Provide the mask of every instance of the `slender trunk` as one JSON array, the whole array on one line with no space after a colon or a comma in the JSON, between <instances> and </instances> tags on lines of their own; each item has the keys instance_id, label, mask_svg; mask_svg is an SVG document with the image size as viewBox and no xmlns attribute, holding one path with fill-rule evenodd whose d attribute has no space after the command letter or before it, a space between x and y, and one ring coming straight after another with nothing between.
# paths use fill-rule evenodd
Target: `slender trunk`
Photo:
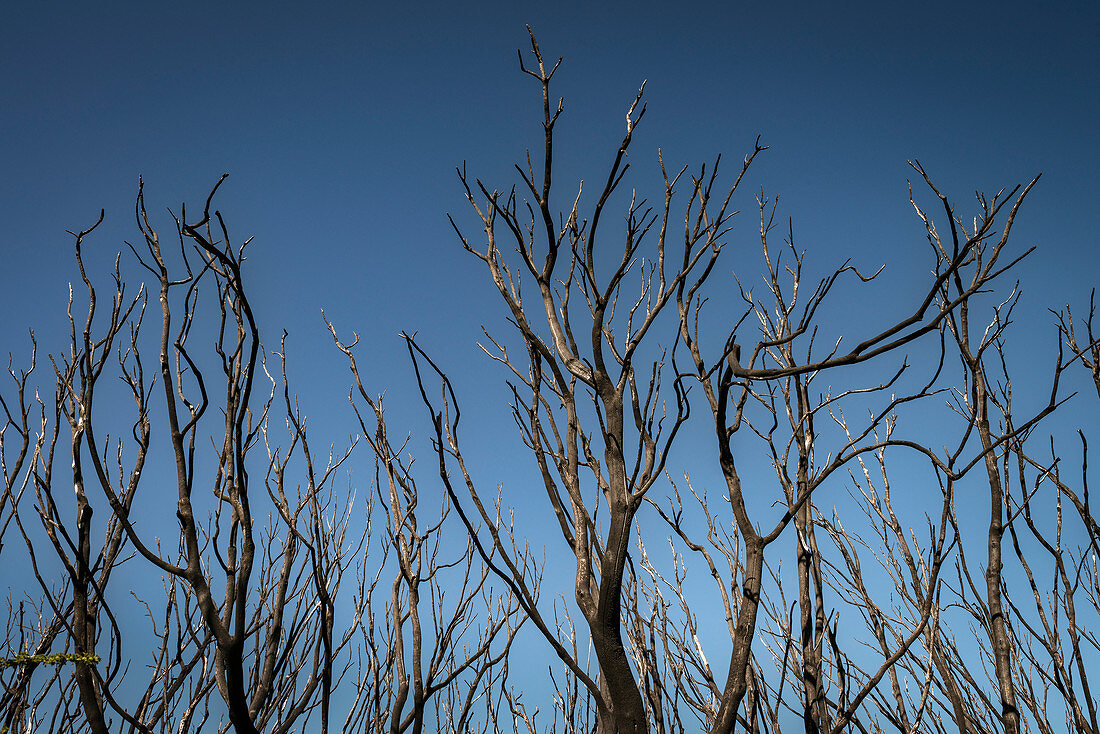
<instances>
[{"instance_id":1,"label":"slender trunk","mask_svg":"<svg viewBox=\"0 0 1100 734\"><path fill-rule=\"evenodd\" d=\"M94 653L96 642L96 618L92 612L88 589L91 576L90 563L90 525L93 512L85 494L80 455L87 416L87 410L83 397L75 406L77 413L73 429L72 450L73 460L72 467L77 509L77 552L70 573L76 572L73 581L73 629L75 634L74 645L76 653L85 655ZM102 702L89 667L90 663L78 662L74 669L80 700L89 726L94 734L108 734L102 708Z\"/></svg>"},{"instance_id":2,"label":"slender trunk","mask_svg":"<svg viewBox=\"0 0 1100 734\"><path fill-rule=\"evenodd\" d=\"M751 651L760 601L764 554L764 546L760 537L745 538L746 555L741 598L736 618L735 631L729 669L720 707L710 734L727 734L735 728L737 713L748 689L751 663Z\"/></svg>"},{"instance_id":3,"label":"slender trunk","mask_svg":"<svg viewBox=\"0 0 1100 734\"><path fill-rule=\"evenodd\" d=\"M810 471L815 436L809 395L806 382L795 378L792 392L797 396L797 422L792 425L798 449L796 476L795 501L801 503L794 517L800 616L800 636L802 657L803 711L804 727L806 734L830 730L831 726L826 708L822 664L822 646L826 625L821 573L821 561L814 530L813 505L809 497L811 492ZM788 360L792 365L795 361L789 356Z\"/></svg>"},{"instance_id":4,"label":"slender trunk","mask_svg":"<svg viewBox=\"0 0 1100 734\"><path fill-rule=\"evenodd\" d=\"M821 643L824 632L824 605L820 583L820 566L811 513L811 503L807 501L800 508L795 517L797 552L797 572L799 589L800 637L802 652L803 712L805 734L828 730L824 700L824 685L822 677ZM799 481L798 497L802 497L807 490L807 482L801 476Z\"/></svg>"},{"instance_id":5,"label":"slender trunk","mask_svg":"<svg viewBox=\"0 0 1100 734\"><path fill-rule=\"evenodd\" d=\"M254 723L248 704L243 671L242 648L241 642L235 639L229 646L219 646L218 661L222 668L226 687L226 700L230 721L236 734L260 734Z\"/></svg>"},{"instance_id":6,"label":"slender trunk","mask_svg":"<svg viewBox=\"0 0 1100 734\"><path fill-rule=\"evenodd\" d=\"M622 584L633 514L627 507L613 507L606 551L602 562L598 605L594 617L589 623L594 649L600 666L601 682L609 697L608 704L614 728L606 734L638 734L648 731L647 717L643 699L622 638L621 611Z\"/></svg>"},{"instance_id":7,"label":"slender trunk","mask_svg":"<svg viewBox=\"0 0 1100 734\"><path fill-rule=\"evenodd\" d=\"M94 652L96 633L95 615L91 611L88 591L90 571L88 565L90 554L90 520L92 513L81 488L78 492L78 532L79 554L76 560L77 577L73 590L75 650L78 654L86 655ZM81 704L91 731L95 734L107 734L108 730L103 714L102 701L96 688L90 667L91 663L76 662L74 672L78 687Z\"/></svg>"},{"instance_id":8,"label":"slender trunk","mask_svg":"<svg viewBox=\"0 0 1100 734\"><path fill-rule=\"evenodd\" d=\"M645 706L622 636L622 589L631 531L637 508L631 498L622 450L624 433L622 397L608 383L602 392L602 400L606 413L606 423L603 431L605 464L608 475L607 497L610 514L608 533L603 555L600 561L600 579L596 606L588 620L593 645L600 668L600 682L608 697L606 702L614 728L606 734L640 734L649 730ZM605 728L604 717L601 717L601 729Z\"/></svg>"},{"instance_id":9,"label":"slender trunk","mask_svg":"<svg viewBox=\"0 0 1100 734\"><path fill-rule=\"evenodd\" d=\"M1004 502L1003 486L992 447L993 443L989 424L987 388L982 367L978 365L974 372L976 404L978 412L976 418L977 426L985 456L985 462L990 488L990 518L987 537L988 549L986 580L987 605L989 612L989 632L1001 705L1001 720L1006 734L1020 734L1020 717L1015 698L1015 690L1012 672L1011 642L1006 623L1001 591L1003 562L1002 557L1002 545L1004 530L1003 508Z\"/></svg>"}]
</instances>

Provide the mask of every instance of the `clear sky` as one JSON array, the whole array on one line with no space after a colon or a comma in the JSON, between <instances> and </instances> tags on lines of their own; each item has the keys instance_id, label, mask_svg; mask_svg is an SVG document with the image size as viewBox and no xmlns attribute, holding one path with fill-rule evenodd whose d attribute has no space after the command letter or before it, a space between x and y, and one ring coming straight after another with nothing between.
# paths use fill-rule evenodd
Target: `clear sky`
<instances>
[{"instance_id":1,"label":"clear sky","mask_svg":"<svg viewBox=\"0 0 1100 734\"><path fill-rule=\"evenodd\" d=\"M81 230L105 207L107 219L90 246L102 272L135 231L132 209L138 175L144 176L150 211L199 205L221 173L231 174L217 201L238 236L256 236L248 277L269 340L288 329L293 349L313 357L303 372L336 395L344 389L344 364L330 355L318 314L322 306L338 325L380 342L374 354L378 390L400 383L408 373L396 332L419 330L426 345L449 359L456 378L483 376L486 366L474 344L482 324L502 328L502 307L478 264L460 249L444 215L449 211L476 233L453 169L462 162L491 186L506 188L516 182L510 165L540 140L538 89L517 69L516 48L528 48L524 24L531 23L547 56L565 56L553 91L567 100L558 131L558 195L571 197L577 178L600 181L620 136L626 107L645 78L649 108L632 147L633 184L652 197L658 146L671 168L711 160L719 152L738 162L758 134L772 148L759 158L739 205L750 210L754 188L779 196L812 265L823 272L849 257L867 269L886 263L885 282L900 293L913 292L930 265L921 230L907 202L908 159L918 158L965 212L975 189L991 193L1044 174L1018 222L1017 243L1041 247L1024 272L1037 330L1049 327L1047 308L1085 297L1095 282L1100 114L1100 10L1095 3L597 3L262 3L45 3L10 6L0 27L0 211L4 224L0 242L0 351L22 353L27 326L35 327L46 350L59 348L67 283L77 277L66 229ZM752 268L759 267L748 220L740 231Z\"/></svg>"},{"instance_id":2,"label":"clear sky","mask_svg":"<svg viewBox=\"0 0 1100 734\"><path fill-rule=\"evenodd\" d=\"M101 277L125 238L134 241L133 202L139 174L144 177L150 213L200 204L223 171L231 174L217 201L237 236L256 236L246 276L269 344L288 329L295 386L313 420L345 421L334 434L353 430L343 402L346 369L319 321L320 307L346 332L356 328L370 342L373 389L408 390L407 367L398 332L419 330L423 344L451 370L474 418L509 427L501 380L475 345L482 324L505 329L500 302L479 263L462 251L444 215L450 211L476 235L454 169L465 161L471 173L502 189L517 182L509 167L541 137L538 89L518 69L515 49L529 47L524 24L531 24L547 57L566 57L552 92L566 98L557 140L561 205L580 179L600 181L622 134L624 113L644 78L649 108L630 152L640 190L653 182L658 146L671 167L699 164L723 152L733 166L759 136L772 148L758 159L739 206L751 211L754 188L778 194L814 269L830 269L848 257L872 270L886 262L885 280L899 295L914 291L931 264L920 224L908 206L906 159L918 158L944 190L969 212L975 188L991 194L1044 173L1017 221L1017 247L1041 246L1023 274L1028 303L1019 328L1052 347L1049 307L1085 303L1096 280L1100 154L1100 4L1078 3L657 2L233 3L181 2L9 3L0 24L0 353L25 358L27 327L35 328L44 352L64 347L66 285L77 278L67 229L84 229L106 208L105 224L89 244ZM738 233L756 256L752 224ZM123 269L138 279L140 270L123 255Z\"/></svg>"},{"instance_id":3,"label":"clear sky","mask_svg":"<svg viewBox=\"0 0 1100 734\"><path fill-rule=\"evenodd\" d=\"M257 236L252 287L273 327L312 340L320 304L369 333L415 329L466 350L478 324L498 314L488 287L463 287L457 294L470 308L449 307L458 283L481 274L458 248L443 214L466 214L453 168L465 160L473 173L500 187L512 184L508 165L538 139L537 89L517 69L515 48L527 46L525 23L532 24L547 55L566 57L555 91L567 99L557 145L563 162L562 195L573 177L599 178L620 134L625 109L642 79L647 79L648 112L632 153L638 173L652 174L658 145L671 162L698 164L720 152L738 161L758 133L771 146L750 182L782 196L804 243L827 254L900 264L926 268L925 250L904 246L919 230L906 202L907 159L916 157L963 204L975 188L990 192L1045 173L1021 224L1021 238L1043 245L1039 273L1077 293L1090 287L1096 226L1100 46L1096 3L571 3L264 3L43 3L8 6L0 31L0 185L3 345L10 345L29 324L43 330L61 312L45 312L74 274L65 229L80 229L108 210L98 246L113 251L133 235L132 200L140 173L154 208L199 203L221 172L231 173L219 201L239 233ZM444 310L455 322L439 328Z\"/></svg>"}]
</instances>

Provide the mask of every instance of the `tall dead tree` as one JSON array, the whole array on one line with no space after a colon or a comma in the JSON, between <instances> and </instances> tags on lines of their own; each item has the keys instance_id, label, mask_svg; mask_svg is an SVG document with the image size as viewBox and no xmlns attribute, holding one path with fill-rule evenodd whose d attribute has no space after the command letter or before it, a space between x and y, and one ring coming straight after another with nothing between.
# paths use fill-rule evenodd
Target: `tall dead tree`
<instances>
[{"instance_id":1,"label":"tall dead tree","mask_svg":"<svg viewBox=\"0 0 1100 734\"><path fill-rule=\"evenodd\" d=\"M870 689L852 691L849 707L837 707L835 716L827 714L821 656L828 631L822 596L821 555L816 546L813 496L831 475L856 457L891 446L914 448L936 464L943 462L932 451L910 441L876 436L877 430L899 407L930 394L940 371L908 393L894 393L859 431L846 431L839 445L828 450L825 462L815 467L815 454L821 454L813 423L828 410L836 420L838 404L849 394L883 392L906 371L906 360L887 373L888 379L834 395L830 386L819 401L810 397L809 382L838 381L837 370L902 352L919 339L936 336L954 313L1011 266L975 268L973 277L947 299L938 298L946 284L961 281L960 271L974 261L1001 207L991 208L980 229L963 239L944 257L939 257L922 300L900 318L845 349L845 336L823 348L814 342L820 326L814 317L841 277L847 273L871 281L846 263L822 280L808 296L802 280L802 255L794 248L792 231L788 240L790 263L781 269L778 252L772 255L766 239L774 227L774 207L759 199L760 237L764 246L765 276L770 304L756 301L747 293L745 314L727 333L723 348L707 360L701 348L700 311L704 298L694 290L682 287L678 296L682 338L711 411L718 441L717 452L733 517L745 548L743 578L729 670L712 732L732 732L739 714L751 678L751 661L764 577L765 551L793 524L798 574L798 640L802 669L797 677L803 690L803 715L806 731L842 730ZM755 517L746 498L733 440L746 427L766 441L779 479L781 513ZM915 630L885 659L883 669L867 681L876 683L919 636ZM1019 195L1003 225L1001 247L1007 241L1015 213L1031 185ZM753 404L764 405L765 425L753 425L745 410ZM775 429L781 415L789 425L789 440L777 447ZM759 325L759 337L745 339L742 326L749 317ZM926 592L921 617L925 626L931 614L931 598ZM935 189L918 164L914 166L931 188Z\"/></svg>"},{"instance_id":2,"label":"tall dead tree","mask_svg":"<svg viewBox=\"0 0 1100 734\"><path fill-rule=\"evenodd\" d=\"M326 731L334 668L351 635L333 638L334 601L346 566L348 507L332 496L332 480L346 455L330 455L324 467L315 465L303 420L284 385L280 401L243 283L241 247L232 247L225 222L210 208L216 186L196 223L176 219L178 258L174 264L148 217L140 185L136 212L145 247L130 249L153 277L159 305L159 338L151 343L143 335L147 290L129 298L117 261L107 318L100 317L99 289L84 267L83 247L91 229L75 234L77 262L87 299L87 316L79 321L70 298L70 350L53 358L57 389L52 403L40 402L40 425L29 427L21 377L15 420L24 441L37 429L30 481L41 527L68 577L60 589L35 568L45 600L41 636L34 649L100 656L101 663L80 662L72 666L78 706L63 686L52 704L76 729L149 731L198 725L209 713L211 693L219 696L235 732L287 731L318 715ZM137 555L164 579L164 600L143 600L155 643L148 686L136 702L116 699L121 672L130 666L121 653L121 636L136 634L132 624L121 624L119 605L132 603L107 583L117 574L124 552ZM161 543L164 521L140 509L165 476L150 450L154 440L168 446L177 499L178 543ZM124 413L106 380L113 361L133 404L129 432L120 421ZM39 539L32 534L25 497L17 518L31 562L40 555ZM76 515L66 507L57 468L71 459ZM268 423L273 406L282 407L289 438L282 449ZM6 713L12 725L26 713L21 681ZM93 513L103 518L104 542L96 547ZM196 334L215 345L208 355L191 346ZM59 450L62 426L67 426L69 451ZM199 312L215 315L212 324L200 323ZM131 696L136 682L130 673L126 689ZM24 683L34 669L20 668ZM270 503L259 516L254 506Z\"/></svg>"},{"instance_id":3,"label":"tall dead tree","mask_svg":"<svg viewBox=\"0 0 1100 734\"><path fill-rule=\"evenodd\" d=\"M684 171L665 179L663 202L654 207L633 196L628 204L625 233L605 233L602 215L630 167L625 160L636 127L646 112L641 88L626 113L626 130L588 214L583 213L581 188L560 213L553 200L554 127L565 106L561 99L554 104L549 86L560 61L548 66L532 34L533 67L520 56L520 68L540 85L544 142L540 172L530 162L518 167L524 196L492 190L460 169L459 176L486 238L478 245L455 226L465 248L482 260L522 342L525 360L509 352L504 341L494 341L494 356L523 384L513 407L537 466L563 537L575 557L574 596L599 662L599 679L584 681L598 704L600 731L640 732L648 729L646 708L624 643L621 619L624 578L636 516L649 490L660 479L669 447L688 411L676 382L667 380L661 393L664 355L650 356L658 318L686 282L693 289L710 275L731 217L730 201L747 168L763 147L757 144L732 185L715 191L717 165L708 177L692 179L684 203L675 207L676 185ZM629 272L639 269L642 285L637 294L621 292ZM683 243L670 244L681 208L686 228ZM622 236L613 257L603 239ZM509 264L504 247L517 249L520 262ZM675 415L665 416L664 400L675 402ZM554 644L560 656L569 656L564 646ZM535 287L524 294L524 278Z\"/></svg>"}]
</instances>

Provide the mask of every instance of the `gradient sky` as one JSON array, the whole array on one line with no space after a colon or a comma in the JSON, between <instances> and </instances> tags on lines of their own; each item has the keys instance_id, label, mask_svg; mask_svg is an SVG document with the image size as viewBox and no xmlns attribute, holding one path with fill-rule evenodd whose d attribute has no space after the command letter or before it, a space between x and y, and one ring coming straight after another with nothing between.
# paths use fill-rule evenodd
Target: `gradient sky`
<instances>
[{"instance_id":1,"label":"gradient sky","mask_svg":"<svg viewBox=\"0 0 1100 734\"><path fill-rule=\"evenodd\" d=\"M322 306L343 330L357 329L371 343L377 390L408 384L406 359L395 334L412 330L462 378L481 379L487 366L475 345L482 323L500 332L504 313L480 264L461 250L445 213L477 234L454 171L462 163L493 188L517 183L511 164L541 141L538 88L517 69L516 48L527 48L526 24L532 24L547 57L565 56L552 92L567 99L557 136L559 202L573 195L577 178L600 182L622 133L624 112L644 78L649 109L632 146L633 175L626 183L653 197L658 146L670 168L712 160L720 152L735 166L758 135L771 147L755 164L737 206L750 210L755 189L779 196L812 269L823 274L847 258L872 271L884 263L887 294L914 295L931 263L921 228L907 201L908 159L917 158L966 213L976 189L991 194L1044 173L1016 225L1018 248L1040 245L1025 270L1025 326L1050 343L1048 308L1085 300L1095 282L1100 114L1100 8L1095 3L1031 4L752 3L738 4L435 3L420 4L182 3L27 3L9 9L0 29L0 206L4 227L0 242L0 352L22 353L31 326L47 351L62 347L67 283L77 277L67 229L80 230L106 208L106 220L87 248L102 276L125 240L134 240L133 205L138 175L144 176L149 211L198 207L223 171L230 174L217 199L237 237L256 236L246 276L269 341L288 329L291 351L309 356L298 391L331 388L321 402L343 395L345 365L333 356L318 315ZM742 221L728 267L759 269L752 222Z\"/></svg>"},{"instance_id":2,"label":"gradient sky","mask_svg":"<svg viewBox=\"0 0 1100 734\"><path fill-rule=\"evenodd\" d=\"M65 229L80 229L108 210L98 246L113 251L134 234L131 212L138 174L144 176L151 209L200 202L221 173L231 173L219 202L240 234L256 235L253 294L271 306L269 321L294 333L314 330L318 304L369 329L372 319L469 346L468 330L496 313L489 288L462 288L458 322L438 329L440 312L454 297L455 274L480 276L473 262L458 249L444 212L466 213L453 167L467 160L471 172L500 187L512 185L508 166L538 139L537 88L517 70L515 48L527 46L525 23L532 24L547 55L566 57L554 91L567 99L559 133L561 196L570 196L573 178L599 179L621 132L623 115L639 83L646 78L649 111L633 147L635 170L651 176L658 145L669 162L698 164L721 152L738 161L758 133L769 146L750 183L780 196L806 246L872 261L909 264L903 243L920 232L906 202L907 158L919 158L945 190L966 205L973 189L991 192L1045 174L1021 221L1020 239L1043 245L1033 273L1080 293L1090 288L1096 227L1100 45L1096 3L931 5L876 3L635 3L611 7L596 3L359 4L299 3L44 3L11 6L0 31L0 154L5 174L0 182L3 344L8 345L29 325L48 327L42 299L56 299L74 272ZM922 249L912 264L928 266Z\"/></svg>"},{"instance_id":3,"label":"gradient sky","mask_svg":"<svg viewBox=\"0 0 1100 734\"><path fill-rule=\"evenodd\" d=\"M772 148L758 159L738 206L751 210L754 189L778 194L814 269L826 271L848 258L872 270L886 262L885 283L895 294L913 293L931 264L922 229L908 204L906 159L917 158L965 213L975 189L992 193L1044 174L1017 221L1016 247L1040 246L1022 273L1026 299L1018 329L1052 348L1049 308L1085 303L1096 281L1100 153L1100 4L1070 3L512 3L478 3L82 3L23 3L5 8L0 34L0 351L24 360L29 326L45 352L64 347L66 285L77 276L67 229L82 230L105 208L106 222L88 244L101 277L126 238L134 241L133 200L141 174L151 214L187 202L196 210L223 171L231 174L216 201L236 234L256 237L246 277L269 344L289 330L292 373L307 413L348 433L345 368L318 318L321 306L346 334L355 328L372 344L369 363L374 390L393 389L394 402L412 398L399 330L419 331L422 343L450 368L473 420L509 427L501 379L475 345L482 324L504 330L502 307L481 267L462 251L447 221L447 211L476 234L454 171L456 164L500 189L517 182L509 167L541 137L538 87L518 71L516 48L528 49L528 22L548 57L566 57L552 91L567 104L557 132L559 203L573 194L577 177L600 182L622 133L624 113L643 78L649 107L630 152L640 190L653 183L658 146L672 169L726 155L732 168L759 136ZM757 257L752 224L736 233ZM124 255L124 272L141 273Z\"/></svg>"}]
</instances>

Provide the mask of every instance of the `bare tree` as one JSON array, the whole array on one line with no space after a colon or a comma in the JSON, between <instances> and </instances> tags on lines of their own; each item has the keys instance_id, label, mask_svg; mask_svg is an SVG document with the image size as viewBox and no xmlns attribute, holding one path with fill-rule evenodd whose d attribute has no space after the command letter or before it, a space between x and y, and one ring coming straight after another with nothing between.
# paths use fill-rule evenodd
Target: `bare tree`
<instances>
[{"instance_id":1,"label":"bare tree","mask_svg":"<svg viewBox=\"0 0 1100 734\"><path fill-rule=\"evenodd\" d=\"M349 345L341 342L333 325L325 320L338 349L347 356L354 385L350 398L361 429L375 456L375 487L378 502L385 510L383 553L395 555L396 567L383 621L378 622L371 598L387 564L368 558L364 571L377 564L380 571L364 588L366 623L359 621L368 664L362 665L356 700L342 730L418 734L434 722L441 730L468 731L480 710L474 706L506 673L508 653L523 622L513 595L496 595L491 585L489 568L481 564L471 538L453 560L444 559L443 535L452 508L447 494L439 493L442 502L438 517L425 527L420 523L419 507L423 498L415 478L408 437L398 448L390 443L382 396L370 396L362 381L354 351L359 335ZM537 579L531 580L537 594Z\"/></svg>"},{"instance_id":2,"label":"bare tree","mask_svg":"<svg viewBox=\"0 0 1100 734\"><path fill-rule=\"evenodd\" d=\"M688 413L679 382L673 382L676 414L666 417L661 390L665 355L648 356L650 337L661 313L685 283L694 288L710 275L731 216L730 201L751 161L765 148L757 144L732 185L715 193L717 165L708 178L692 179L684 208L687 229L682 247L667 251L676 184L684 171L665 179L664 202L655 209L636 197L630 198L622 247L612 259L596 244L603 239L602 214L630 166L625 160L636 127L644 115L643 85L626 113L626 129L589 216L581 213L582 190L560 217L552 201L554 126L565 104L553 105L549 85L558 65L548 66L532 33L533 68L520 57L520 69L538 82L542 96L544 141L541 175L537 174L528 155L526 167L517 167L529 200L521 204L514 190L506 195L458 172L469 202L484 229L485 243L477 247L455 226L465 248L484 263L522 341L527 360L521 362L493 337L494 355L522 384L513 407L527 445L533 454L564 539L575 556L574 599L586 625L599 665L598 680L588 676L563 642L547 632L549 643L589 690L597 705L600 731L640 732L648 729L646 707L622 636L623 588L635 518L650 488L660 479L670 445ZM640 269L641 293L618 300L630 270ZM517 248L521 262L511 267L502 255L500 235ZM522 300L522 279L535 281L535 302ZM524 606L541 630L536 609ZM641 254L652 239L651 256ZM578 316L576 298L583 298Z\"/></svg>"},{"instance_id":3,"label":"bare tree","mask_svg":"<svg viewBox=\"0 0 1100 734\"><path fill-rule=\"evenodd\" d=\"M192 225L176 220L182 274L172 277L159 235L150 223L139 186L136 215L145 241L144 253L131 249L158 284L161 324L156 373L146 373L142 330L147 291L128 298L117 260L108 316L100 319L97 287L85 270L82 246L94 227L75 234L77 262L87 295L87 316L80 322L73 316L74 298L70 302L70 352L53 357L57 392L50 406L43 402L31 475L40 524L68 578L60 588L48 583L39 570L37 545L23 519L16 518L45 598L36 650L62 649L103 658L101 664L77 663L72 667L79 709L64 686L55 700L71 726L101 733L121 727L137 731L193 726L208 714L209 695L218 691L235 731L287 731L320 710L321 729L326 731L335 660L352 636L333 639L334 600L347 562L345 536L350 509L332 496L332 478L347 455L330 455L325 468L316 470L304 424L286 388L282 400L290 440L284 450L273 445L268 420L276 393L242 281L240 248L232 248L224 221L215 213L221 238L213 236L209 195L201 220ZM121 638L131 625L121 625L116 607L127 600L107 587L127 552L134 552L164 574L164 600L143 602L156 641L148 687L135 703L115 699L121 673L130 666L121 653ZM154 430L171 446L177 489L178 550L168 550L135 519L140 487L159 480L145 479ZM216 318L210 337L224 381L220 400L204 363L187 345L198 314L200 282L209 282ZM118 413L98 398L112 360L135 406L129 440L111 439ZM63 507L54 471L65 455L58 448L63 420L68 427L76 519ZM7 719L15 724L33 667L21 667ZM16 422L25 444L29 434L23 375L20 379ZM92 516L95 507L106 513L104 541L94 548ZM165 423L154 427L153 389L161 382ZM257 525L253 502L271 500L272 519ZM304 476L297 491L288 486L287 470L293 459ZM206 415L222 422L221 437L202 433ZM272 391L257 401L253 391L257 380L269 382ZM253 462L251 455L261 440L268 446L266 461ZM254 462L261 471L258 497L251 482ZM195 510L212 506L209 525ZM214 585L219 568L224 586L220 595ZM216 446L212 458L201 448L206 441Z\"/></svg>"}]
</instances>

